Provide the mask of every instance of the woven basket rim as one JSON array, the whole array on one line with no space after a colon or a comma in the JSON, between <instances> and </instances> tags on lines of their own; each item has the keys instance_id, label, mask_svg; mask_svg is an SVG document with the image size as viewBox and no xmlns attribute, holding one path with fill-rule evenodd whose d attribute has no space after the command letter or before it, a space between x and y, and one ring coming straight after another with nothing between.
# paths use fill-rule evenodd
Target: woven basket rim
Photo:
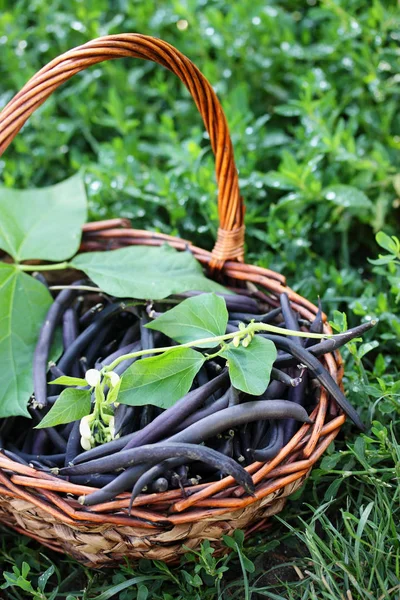
<instances>
[{"instance_id":1,"label":"woven basket rim","mask_svg":"<svg viewBox=\"0 0 400 600\"><path fill-rule=\"evenodd\" d=\"M329 401L334 404L325 390L321 390L321 397L312 415L315 420L313 425L304 424L276 458L265 464L255 462L247 467L257 485L267 477L273 479L281 477L292 478L297 474L310 469L339 431L346 417L336 409L331 421L326 421ZM270 300L272 306L277 303L276 295L282 292L287 293L295 310L306 318L313 318L319 309L286 286L282 276L269 270L244 264L228 263L223 268L223 274L262 286L271 293ZM132 244L158 245L167 242L179 249L187 246L187 242L175 237L165 235L127 228L125 223L117 230L124 234L115 238L115 226L107 228L107 222L100 222L96 231L93 224L84 230L81 252L91 249L96 242L98 249L108 250L112 239L112 245L126 245L128 238ZM17 486L47 490L59 495L68 494L78 496L88 494L96 488L63 482L55 476L22 466L2 455L0 459L0 467L15 474L9 480ZM179 513L186 511L192 506L202 507L206 499L226 489L234 488L234 501L230 503L226 498L212 501L212 505L221 508L236 509L255 502L267 493L264 488L253 498L242 498L243 491L239 489L230 476L212 484L201 484L188 488L188 499L175 501L172 508ZM163 493L142 495L134 502L134 509L140 506L176 499L180 496L180 491L168 491ZM342 374L342 363L340 353L336 351L333 355L326 355L322 358L333 377L340 383ZM126 508L129 494L120 494L114 503L107 503L106 510ZM204 264L209 264L211 260L211 253L190 245L191 252ZM301 452L302 457L301 461L281 465L285 457ZM324 326L325 333L331 333L331 329L326 322ZM17 487L12 487L13 492L17 493ZM7 487L4 479L1 487ZM201 518L201 511L195 518ZM96 510L101 511L100 504ZM125 522L125 516L120 522Z\"/></svg>"}]
</instances>

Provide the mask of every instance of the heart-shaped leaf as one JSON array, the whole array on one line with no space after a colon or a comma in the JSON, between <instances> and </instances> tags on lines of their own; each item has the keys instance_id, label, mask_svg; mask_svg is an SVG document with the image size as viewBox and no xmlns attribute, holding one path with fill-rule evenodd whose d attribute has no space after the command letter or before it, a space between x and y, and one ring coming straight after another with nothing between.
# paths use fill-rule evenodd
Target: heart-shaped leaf
<instances>
[{"instance_id":1,"label":"heart-shaped leaf","mask_svg":"<svg viewBox=\"0 0 400 600\"><path fill-rule=\"evenodd\" d=\"M83 271L105 292L117 297L125 297L141 299L161 299L170 295L191 291L220 292L227 293L226 289L204 276L200 263L189 252L179 252L170 246L164 245L160 247L132 246L108 252L91 252L76 256L71 262L72 266Z\"/></svg>"},{"instance_id":2,"label":"heart-shaped leaf","mask_svg":"<svg viewBox=\"0 0 400 600\"><path fill-rule=\"evenodd\" d=\"M89 390L83 390L72 388L68 388L63 391L50 410L35 428L39 429L56 426L62 424L66 424L81 419L90 413L91 409L91 394Z\"/></svg>"},{"instance_id":3,"label":"heart-shaped leaf","mask_svg":"<svg viewBox=\"0 0 400 600\"><path fill-rule=\"evenodd\" d=\"M165 409L171 406L188 392L195 376L206 359L198 352L189 348L177 348L159 356L143 359L134 363L126 372L122 379L118 399L120 403L136 406L151 404Z\"/></svg>"},{"instance_id":4,"label":"heart-shaped leaf","mask_svg":"<svg viewBox=\"0 0 400 600\"><path fill-rule=\"evenodd\" d=\"M148 328L159 331L163 333L172 339L182 344L204 338L208 338L222 335L225 333L228 320L228 313L224 298L212 294L202 294L185 300L173 308L146 325ZM200 345L198 347L210 348L217 346L216 342L211 341Z\"/></svg>"},{"instance_id":5,"label":"heart-shaped leaf","mask_svg":"<svg viewBox=\"0 0 400 600\"><path fill-rule=\"evenodd\" d=\"M40 282L20 271L15 266L0 262L0 409L0 418L19 415L28 416L27 404L33 390L32 369L33 354L41 326L52 302L52 298L49 292Z\"/></svg>"},{"instance_id":6,"label":"heart-shaped leaf","mask_svg":"<svg viewBox=\"0 0 400 600\"><path fill-rule=\"evenodd\" d=\"M236 348L231 343L222 355L228 362L230 378L234 387L248 394L259 396L265 391L269 383L271 370L274 362L277 356L277 351L275 345L271 341L256 335L247 348L240 346Z\"/></svg>"},{"instance_id":7,"label":"heart-shaped leaf","mask_svg":"<svg viewBox=\"0 0 400 600\"><path fill-rule=\"evenodd\" d=\"M81 228L87 218L86 195L82 175L78 173L72 177L51 187L23 190L0 188L0 249L11 255L17 262L29 259L38 259L52 261L62 261L68 259L76 253L79 247L81 236Z\"/></svg>"}]
</instances>

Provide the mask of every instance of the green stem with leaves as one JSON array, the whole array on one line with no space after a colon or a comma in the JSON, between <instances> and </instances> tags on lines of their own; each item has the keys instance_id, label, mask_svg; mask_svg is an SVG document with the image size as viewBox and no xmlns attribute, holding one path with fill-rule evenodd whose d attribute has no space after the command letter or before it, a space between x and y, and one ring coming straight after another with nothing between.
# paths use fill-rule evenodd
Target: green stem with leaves
<instances>
[{"instance_id":1,"label":"green stem with leaves","mask_svg":"<svg viewBox=\"0 0 400 600\"><path fill-rule=\"evenodd\" d=\"M335 337L333 334L318 334L307 332L297 331L286 329L268 324L255 322L251 322L245 327L235 332L222 335L199 339L179 345L143 350L121 356L114 360L110 365L106 366L102 369L102 373L112 371L122 362L127 359L138 358L145 355L166 353L181 348L187 348L200 347L210 343L219 344L223 344L228 341L237 340L239 343L246 338L250 341L255 333L264 332L294 336L307 338L320 339ZM218 356L223 349L207 358Z\"/></svg>"}]
</instances>

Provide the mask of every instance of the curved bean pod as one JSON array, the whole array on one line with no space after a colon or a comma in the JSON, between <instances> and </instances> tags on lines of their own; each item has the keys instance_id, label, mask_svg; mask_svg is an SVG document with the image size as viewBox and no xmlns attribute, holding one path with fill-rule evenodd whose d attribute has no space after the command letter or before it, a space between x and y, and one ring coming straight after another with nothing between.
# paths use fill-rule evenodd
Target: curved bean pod
<instances>
[{"instance_id":1,"label":"curved bean pod","mask_svg":"<svg viewBox=\"0 0 400 600\"><path fill-rule=\"evenodd\" d=\"M284 422L274 424L275 431L275 435L272 436L269 444L265 448L257 449L253 451L250 450L253 459L260 462L266 462L270 460L276 456L283 446L284 440Z\"/></svg>"},{"instance_id":2,"label":"curved bean pod","mask_svg":"<svg viewBox=\"0 0 400 600\"><path fill-rule=\"evenodd\" d=\"M90 506L107 502L111 500L121 493L132 488L132 487L140 478L144 474L149 471L149 464L140 464L125 470L123 472L116 476L100 489L87 496L83 496L78 499L84 505ZM98 474L89 474L88 476L101 476ZM76 476L72 476L70 480L76 480Z\"/></svg>"},{"instance_id":3,"label":"curved bean pod","mask_svg":"<svg viewBox=\"0 0 400 600\"><path fill-rule=\"evenodd\" d=\"M100 313L103 309L105 304L101 303L97 303L97 304L91 307L81 316L79 320L79 324L81 328L85 328L91 323L94 318L96 314Z\"/></svg>"},{"instance_id":4,"label":"curved bean pod","mask_svg":"<svg viewBox=\"0 0 400 600\"><path fill-rule=\"evenodd\" d=\"M92 340L87 346L85 352L86 368L93 368L96 361L100 355L103 344L107 338L114 327L113 323L104 323L96 335Z\"/></svg>"},{"instance_id":5,"label":"curved bean pod","mask_svg":"<svg viewBox=\"0 0 400 600\"><path fill-rule=\"evenodd\" d=\"M48 437L51 441L56 450L60 452L65 452L67 444L65 440L61 435L56 429L52 427L47 428L43 429L46 433ZM38 423L42 420L42 416L36 408L30 407L29 410L34 419L35 422Z\"/></svg>"},{"instance_id":6,"label":"curved bean pod","mask_svg":"<svg viewBox=\"0 0 400 600\"><path fill-rule=\"evenodd\" d=\"M226 370L200 388L195 389L188 393L141 430L126 444L125 449L134 448L139 446L157 441L169 433L177 425L184 419L197 409L212 393L222 386L229 376Z\"/></svg>"},{"instance_id":7,"label":"curved bean pod","mask_svg":"<svg viewBox=\"0 0 400 600\"><path fill-rule=\"evenodd\" d=\"M257 322L266 323L270 323L276 319L282 312L282 308L279 307L272 310L267 313L261 315L242 312L229 312L229 321L237 321L241 322L248 323L253 320Z\"/></svg>"},{"instance_id":8,"label":"curved bean pod","mask_svg":"<svg viewBox=\"0 0 400 600\"><path fill-rule=\"evenodd\" d=\"M63 341L64 350L70 347L70 346L75 340L79 334L79 322L78 317L76 311L73 307L69 307L65 312L63 316L63 325L62 329ZM78 363L75 361L71 368L71 375L75 377L79 377L80 372Z\"/></svg>"},{"instance_id":9,"label":"curved bean pod","mask_svg":"<svg viewBox=\"0 0 400 600\"><path fill-rule=\"evenodd\" d=\"M44 322L40 330L39 337L35 348L33 362L33 376L34 392L36 403L40 406L46 406L47 402L47 368L48 358L56 327L62 315L79 292L73 289L65 289L60 292L48 311ZM85 281L81 280L73 284L78 286Z\"/></svg>"},{"instance_id":10,"label":"curved bean pod","mask_svg":"<svg viewBox=\"0 0 400 600\"><path fill-rule=\"evenodd\" d=\"M303 422L312 423L303 407L285 400L255 401L227 408L209 416L195 423L184 430L168 438L165 443L169 444L184 443L198 444L208 438L213 437L219 433L243 424L261 419L279 419L291 417ZM141 449L146 447L147 456L151 456L147 448L156 447L155 444L126 449L115 454L64 468L61 472L64 475L72 475L107 472L129 467L140 459L149 461L149 459L142 458Z\"/></svg>"},{"instance_id":11,"label":"curved bean pod","mask_svg":"<svg viewBox=\"0 0 400 600\"><path fill-rule=\"evenodd\" d=\"M64 465L66 466L79 454L82 449L81 445L80 424L80 420L77 420L73 425L73 427L68 438L65 456L65 460Z\"/></svg>"},{"instance_id":12,"label":"curved bean pod","mask_svg":"<svg viewBox=\"0 0 400 600\"><path fill-rule=\"evenodd\" d=\"M110 304L98 315L95 321L86 328L66 351L58 363L58 367L64 372L68 372L73 362L77 356L98 334L102 329L106 321L125 309L127 305L122 302Z\"/></svg>"},{"instance_id":13,"label":"curved bean pod","mask_svg":"<svg viewBox=\"0 0 400 600\"><path fill-rule=\"evenodd\" d=\"M283 382L276 380L271 381L266 390L261 396L260 399L266 400L270 400L283 397L283 395L288 386Z\"/></svg>"},{"instance_id":14,"label":"curved bean pod","mask_svg":"<svg viewBox=\"0 0 400 600\"><path fill-rule=\"evenodd\" d=\"M307 387L308 379L308 375L307 370L303 375L301 382L297 387L289 389L288 400L304 406L305 394ZM297 428L297 424L295 420L291 419L285 420L283 429L284 431L284 444L288 443L293 436Z\"/></svg>"},{"instance_id":15,"label":"curved bean pod","mask_svg":"<svg viewBox=\"0 0 400 600\"><path fill-rule=\"evenodd\" d=\"M288 295L286 293L282 293L279 298L282 310L282 314L284 319L285 328L294 331L299 331L300 329L297 314L292 310L289 299ZM304 339L303 341L299 338L295 336L288 336L290 340L291 340L298 345L304 345Z\"/></svg>"},{"instance_id":16,"label":"curved bean pod","mask_svg":"<svg viewBox=\"0 0 400 600\"><path fill-rule=\"evenodd\" d=\"M300 377L294 378L290 377L290 375L280 370L275 367L272 367L271 372L271 378L272 380L276 380L280 382L285 384L285 386L294 387L298 386L301 382L301 378Z\"/></svg>"},{"instance_id":17,"label":"curved bean pod","mask_svg":"<svg viewBox=\"0 0 400 600\"><path fill-rule=\"evenodd\" d=\"M137 412L137 407L123 404L119 404L114 411L115 425L115 435L120 434L125 435L132 432L135 426L135 420Z\"/></svg>"},{"instance_id":18,"label":"curved bean pod","mask_svg":"<svg viewBox=\"0 0 400 600\"><path fill-rule=\"evenodd\" d=\"M120 343L120 347L123 347L128 345L136 341L139 335L140 329L140 323L137 319L125 332L125 333L122 338Z\"/></svg>"},{"instance_id":19,"label":"curved bean pod","mask_svg":"<svg viewBox=\"0 0 400 600\"><path fill-rule=\"evenodd\" d=\"M179 432L185 429L189 426L208 416L213 414L228 407L230 394L228 394L229 390L222 397L215 401L211 404L193 413L178 425L174 430L175 433Z\"/></svg>"},{"instance_id":20,"label":"curved bean pod","mask_svg":"<svg viewBox=\"0 0 400 600\"><path fill-rule=\"evenodd\" d=\"M116 359L125 354L132 353L142 350L141 341L137 341L127 345L118 347L118 349L108 356L96 362L95 368L99 370L103 367L109 365Z\"/></svg>"},{"instance_id":21,"label":"curved bean pod","mask_svg":"<svg viewBox=\"0 0 400 600\"><path fill-rule=\"evenodd\" d=\"M91 475L75 476L69 477L68 480L72 483L79 485L85 485L89 486L102 488L112 483L116 478L115 474L97 474Z\"/></svg>"},{"instance_id":22,"label":"curved bean pod","mask_svg":"<svg viewBox=\"0 0 400 600\"><path fill-rule=\"evenodd\" d=\"M185 458L187 462L197 461L205 463L227 475L231 475L240 485L242 485L249 495L253 495L255 488L250 474L246 471L233 459L217 451L207 447L194 444L180 443L169 444L167 443L162 443L140 447L136 449L137 454L146 460L145 457L149 457L148 462L157 462L171 458Z\"/></svg>"},{"instance_id":23,"label":"curved bean pod","mask_svg":"<svg viewBox=\"0 0 400 600\"><path fill-rule=\"evenodd\" d=\"M370 321L355 327L332 338L327 339L312 346L307 348L307 352L314 357L318 357L324 354L332 352L341 347L356 337L361 337L366 332L376 325L377 321ZM298 357L295 357L290 351L279 355L274 363L274 365L281 368L295 365L298 361Z\"/></svg>"},{"instance_id":24,"label":"curved bean pod","mask_svg":"<svg viewBox=\"0 0 400 600\"><path fill-rule=\"evenodd\" d=\"M283 349L289 352L294 356L310 370L318 380L334 398L338 404L360 430L364 431L365 427L361 421L358 414L348 401L339 387L327 370L322 365L308 350L294 343L289 339L275 335L268 335L263 336L275 343L277 348ZM315 348L316 346L309 349Z\"/></svg>"},{"instance_id":25,"label":"curved bean pod","mask_svg":"<svg viewBox=\"0 0 400 600\"><path fill-rule=\"evenodd\" d=\"M134 432L95 447L82 453L73 460L73 464L78 464L102 457L118 452L123 449L126 445L134 436L138 435L138 431Z\"/></svg>"},{"instance_id":26,"label":"curved bean pod","mask_svg":"<svg viewBox=\"0 0 400 600\"><path fill-rule=\"evenodd\" d=\"M133 482L133 486L130 500L129 509L129 513L130 511L134 500L141 492L144 488L151 484L152 481L162 475L167 471L173 468L181 465L187 462L186 459L178 458L173 459L168 459L159 464L154 466L142 473L142 475Z\"/></svg>"}]
</instances>

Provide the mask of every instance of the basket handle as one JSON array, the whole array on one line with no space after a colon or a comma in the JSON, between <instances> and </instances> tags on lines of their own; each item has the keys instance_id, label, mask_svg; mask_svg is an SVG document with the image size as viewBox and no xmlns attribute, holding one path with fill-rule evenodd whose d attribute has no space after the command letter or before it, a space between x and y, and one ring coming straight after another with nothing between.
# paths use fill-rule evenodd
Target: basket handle
<instances>
[{"instance_id":1,"label":"basket handle","mask_svg":"<svg viewBox=\"0 0 400 600\"><path fill-rule=\"evenodd\" d=\"M52 61L29 80L23 88L7 105L0 114L0 157L32 113L63 83L79 72L94 64L121 57L135 57L150 60L160 64L176 74L183 82L191 94L202 117L205 126L209 134L216 165L216 175L218 186L218 202L219 224L217 240L212 253L213 260L211 266L219 269L227 259L243 260L244 246L244 205L239 191L238 178L230 136L226 119L218 99L209 82L189 59L168 43L159 39L134 33L101 37L68 51Z\"/></svg>"}]
</instances>

